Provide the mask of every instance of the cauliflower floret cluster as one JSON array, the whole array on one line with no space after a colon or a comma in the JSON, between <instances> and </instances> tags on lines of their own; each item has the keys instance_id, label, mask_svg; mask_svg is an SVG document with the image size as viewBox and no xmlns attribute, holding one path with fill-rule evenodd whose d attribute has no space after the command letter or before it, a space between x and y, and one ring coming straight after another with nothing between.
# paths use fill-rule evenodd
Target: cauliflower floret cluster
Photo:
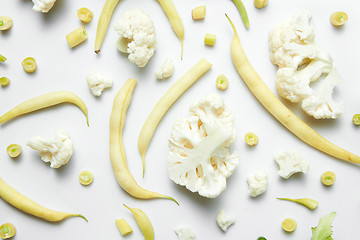
<instances>
[{"instance_id":1,"label":"cauliflower floret cluster","mask_svg":"<svg viewBox=\"0 0 360 240\"><path fill-rule=\"evenodd\" d=\"M87 76L87 80L88 86L91 90L93 95L96 96L100 96L102 93L104 89L112 87L113 81L114 80L110 77L108 77L101 73L95 71L91 71Z\"/></svg>"},{"instance_id":2,"label":"cauliflower floret cluster","mask_svg":"<svg viewBox=\"0 0 360 240\"><path fill-rule=\"evenodd\" d=\"M190 227L184 226L178 226L175 230L176 235L177 233L178 240L196 240L196 236L194 232Z\"/></svg>"},{"instance_id":3,"label":"cauliflower floret cluster","mask_svg":"<svg viewBox=\"0 0 360 240\"><path fill-rule=\"evenodd\" d=\"M30 139L27 145L33 149L38 150L41 158L44 162L50 162L50 168L58 168L63 165L67 164L72 155L73 151L73 144L71 140L66 132L62 130L56 130L56 136L52 138L45 138L41 136L36 136Z\"/></svg>"},{"instance_id":4,"label":"cauliflower floret cluster","mask_svg":"<svg viewBox=\"0 0 360 240\"><path fill-rule=\"evenodd\" d=\"M268 175L264 170L260 170L260 171L250 175L247 177L247 181L249 186L249 193L251 197L256 197L262 194L267 190L268 184Z\"/></svg>"},{"instance_id":5,"label":"cauliflower floret cluster","mask_svg":"<svg viewBox=\"0 0 360 240\"><path fill-rule=\"evenodd\" d=\"M233 116L229 109L225 106L223 101L218 95L209 95L199 101L192 104L189 111L191 116L177 119L173 125L172 132L169 141L168 170L170 178L176 183L183 186L193 192L198 192L201 196L209 198L214 198L220 195L226 188L226 179L231 176L239 162L239 157L237 152L230 154L229 149L230 145L234 143L235 139L234 121Z\"/></svg>"},{"instance_id":6,"label":"cauliflower floret cluster","mask_svg":"<svg viewBox=\"0 0 360 240\"><path fill-rule=\"evenodd\" d=\"M155 73L156 78L159 80L168 78L173 74L174 68L174 64L173 60L169 57L167 57L164 62Z\"/></svg>"},{"instance_id":7,"label":"cauliflower floret cluster","mask_svg":"<svg viewBox=\"0 0 360 240\"><path fill-rule=\"evenodd\" d=\"M115 24L114 28L120 36L120 44L126 44L127 46L126 52L129 54L128 59L139 67L145 67L154 53L156 48L156 44L155 31L153 23L150 17L138 9L131 9L125 13L121 19ZM118 47L120 51L123 51L121 47Z\"/></svg>"},{"instance_id":8,"label":"cauliflower floret cluster","mask_svg":"<svg viewBox=\"0 0 360 240\"><path fill-rule=\"evenodd\" d=\"M230 226L236 222L234 221L236 221L234 217L227 214L224 210L220 210L216 218L216 220L219 226L222 230L224 232L226 232L229 226Z\"/></svg>"},{"instance_id":9,"label":"cauliflower floret cluster","mask_svg":"<svg viewBox=\"0 0 360 240\"><path fill-rule=\"evenodd\" d=\"M302 107L305 112L317 119L325 119L330 118L334 119L341 115L343 111L343 107L342 103L336 103L332 98L333 88L341 81L341 77L333 66L333 61L317 44L314 40L315 37L314 28L310 21L312 15L307 11L299 11L293 18L286 21L275 27L270 33L269 38L270 58L273 63L279 67L276 76L276 86L279 93L282 97L292 102L298 102L302 101ZM330 84L320 84L318 92L316 95L310 85L313 81L318 81L321 77L323 73L329 75L321 81L331 82L331 89L328 87ZM331 73L336 72L336 74Z\"/></svg>"},{"instance_id":10,"label":"cauliflower floret cluster","mask_svg":"<svg viewBox=\"0 0 360 240\"><path fill-rule=\"evenodd\" d=\"M308 173L309 169L309 163L303 159L299 153L295 151L286 151L282 152L279 152L275 154L274 158L280 169L279 169L278 173L282 178L286 179L290 178L293 174L300 172L304 173L304 174Z\"/></svg>"},{"instance_id":11,"label":"cauliflower floret cluster","mask_svg":"<svg viewBox=\"0 0 360 240\"><path fill-rule=\"evenodd\" d=\"M47 13L54 5L56 1L57 0L32 0L33 4L34 4L33 9L33 10L38 12Z\"/></svg>"}]
</instances>

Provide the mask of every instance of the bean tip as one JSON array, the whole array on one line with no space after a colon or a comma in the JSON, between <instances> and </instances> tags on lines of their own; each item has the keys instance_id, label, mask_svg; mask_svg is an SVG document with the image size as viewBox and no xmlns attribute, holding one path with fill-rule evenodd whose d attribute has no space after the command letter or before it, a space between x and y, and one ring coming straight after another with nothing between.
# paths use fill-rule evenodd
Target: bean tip
<instances>
[{"instance_id":1,"label":"bean tip","mask_svg":"<svg viewBox=\"0 0 360 240\"><path fill-rule=\"evenodd\" d=\"M96 52L94 53L98 54L100 51L100 49L94 51Z\"/></svg>"}]
</instances>

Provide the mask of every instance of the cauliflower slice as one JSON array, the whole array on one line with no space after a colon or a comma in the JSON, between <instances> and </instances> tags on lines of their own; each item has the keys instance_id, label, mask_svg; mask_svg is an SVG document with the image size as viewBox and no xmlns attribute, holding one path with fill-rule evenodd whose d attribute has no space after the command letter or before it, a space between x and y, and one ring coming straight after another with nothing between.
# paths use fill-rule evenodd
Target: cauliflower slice
<instances>
[{"instance_id":1,"label":"cauliflower slice","mask_svg":"<svg viewBox=\"0 0 360 240\"><path fill-rule=\"evenodd\" d=\"M156 78L160 80L163 79L169 78L173 74L174 68L174 64L173 60L169 57L168 56L165 60L165 61L155 73Z\"/></svg>"},{"instance_id":2,"label":"cauliflower slice","mask_svg":"<svg viewBox=\"0 0 360 240\"><path fill-rule=\"evenodd\" d=\"M57 0L32 0L33 4L34 4L33 9L33 10L38 12L47 13L54 5L56 1Z\"/></svg>"},{"instance_id":3,"label":"cauliflower slice","mask_svg":"<svg viewBox=\"0 0 360 240\"><path fill-rule=\"evenodd\" d=\"M179 240L196 240L196 236L192 229L188 227L184 226L178 226L175 230L176 235L177 233L178 239Z\"/></svg>"},{"instance_id":4,"label":"cauliflower slice","mask_svg":"<svg viewBox=\"0 0 360 240\"><path fill-rule=\"evenodd\" d=\"M335 119L341 115L344 111L344 107L343 103L338 103L333 100L332 95L334 87L341 82L341 78L337 70L334 68L328 75L320 84L319 89L316 95L311 96L305 99L302 103L302 107L305 112L311 116L317 119Z\"/></svg>"},{"instance_id":5,"label":"cauliflower slice","mask_svg":"<svg viewBox=\"0 0 360 240\"><path fill-rule=\"evenodd\" d=\"M309 165L307 161L303 160L303 159L299 153L295 151L285 151L283 152L278 152L274 157L275 160L279 166L280 170L279 168L278 174L283 178L286 179L290 178L293 174L300 172L304 173L304 174L308 173L309 169Z\"/></svg>"},{"instance_id":6,"label":"cauliflower slice","mask_svg":"<svg viewBox=\"0 0 360 240\"><path fill-rule=\"evenodd\" d=\"M222 230L222 231L226 232L229 226L230 226L235 223L236 219L232 216L227 215L224 210L220 210L216 218L216 220L219 226Z\"/></svg>"},{"instance_id":7,"label":"cauliflower slice","mask_svg":"<svg viewBox=\"0 0 360 240\"><path fill-rule=\"evenodd\" d=\"M156 44L155 31L153 23L150 17L138 9L129 9L123 16L114 26L115 31L117 31L120 36L120 41L124 41L127 46L128 59L139 67L145 67L154 53L156 48ZM119 50L124 51L122 47L120 47ZM118 43L119 47L124 44Z\"/></svg>"},{"instance_id":8,"label":"cauliflower slice","mask_svg":"<svg viewBox=\"0 0 360 240\"><path fill-rule=\"evenodd\" d=\"M169 141L168 170L170 178L176 183L183 186L193 192L198 192L201 196L209 198L214 198L220 195L226 189L226 178L230 177L239 163L239 157L237 152L230 154L228 148L235 140L235 135L233 115L225 105L222 99L216 95L210 95L195 103L190 108L191 117L185 118L178 118L174 123Z\"/></svg>"},{"instance_id":9,"label":"cauliflower slice","mask_svg":"<svg viewBox=\"0 0 360 240\"><path fill-rule=\"evenodd\" d=\"M96 96L100 96L102 93L104 89L112 87L113 81L114 80L110 77L108 77L101 73L97 72L93 70L87 75L87 80L88 86L91 90L93 95Z\"/></svg>"},{"instance_id":10,"label":"cauliflower slice","mask_svg":"<svg viewBox=\"0 0 360 240\"><path fill-rule=\"evenodd\" d=\"M256 197L262 194L267 190L268 184L268 177L267 173L263 170L260 170L259 172L252 174L247 177L247 181L249 186L249 193L251 197Z\"/></svg>"},{"instance_id":11,"label":"cauliflower slice","mask_svg":"<svg viewBox=\"0 0 360 240\"><path fill-rule=\"evenodd\" d=\"M36 136L30 139L27 144L30 147L35 150L38 150L41 158L44 162L50 162L50 168L58 168L63 165L67 164L72 155L73 151L73 144L71 140L66 132L62 130L56 130L56 136L52 138L45 138L40 136Z\"/></svg>"}]
</instances>

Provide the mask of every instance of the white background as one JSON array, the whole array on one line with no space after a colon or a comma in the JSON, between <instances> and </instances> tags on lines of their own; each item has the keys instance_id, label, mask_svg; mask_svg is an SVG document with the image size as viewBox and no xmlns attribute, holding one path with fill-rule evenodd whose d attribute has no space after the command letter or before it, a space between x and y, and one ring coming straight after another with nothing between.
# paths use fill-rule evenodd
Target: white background
<instances>
[{"instance_id":1,"label":"white background","mask_svg":"<svg viewBox=\"0 0 360 240\"><path fill-rule=\"evenodd\" d=\"M154 227L156 239L177 239L174 230L178 225L190 225L199 239L239 239L254 240L262 235L271 240L292 239L311 239L311 226L317 226L320 217L334 211L338 212L334 222L334 239L357 239L360 220L359 167L335 159L307 146L284 128L255 99L237 73L231 60L229 48L233 33L223 13L228 13L234 22L246 53L254 67L274 93L276 69L269 60L268 47L268 33L272 27L290 17L298 10L305 9L312 11L317 41L333 58L335 65L343 77L343 82L336 90L336 99L345 101L346 111L338 120L314 120L303 113L299 106L286 103L296 114L326 138L352 152L359 154L359 129L352 124L352 116L359 111L359 84L358 69L360 18L358 11L360 5L357 1L313 0L294 1L284 0L270 0L267 7L260 10L255 8L251 0L244 0L251 24L250 29L246 30L235 6L231 0L173 0L184 23L185 32L184 45L184 59L180 61L180 44L159 4L154 0L124 0L120 2L114 14L100 54L93 53L97 23L104 1L96 0L81 1L59 0L47 15L33 11L31 0L0 0L0 16L7 15L13 17L14 25L10 31L0 33L0 53L8 58L8 62L0 65L0 76L8 76L12 81L8 87L0 89L0 115L16 105L33 97L53 91L66 90L74 92L84 100L89 110L90 127L86 126L85 117L77 107L67 104L23 116L0 126L0 176L11 186L42 205L55 210L82 213L89 219L88 224L80 218L71 218L59 223L50 223L23 213L0 199L0 223L13 222L18 230L15 239L55 240L60 239L122 239L114 223L114 219L125 218L135 231L124 239L143 239L133 217L123 204L142 209L149 217ZM206 199L175 184L168 177L166 156L168 151L167 142L172 124L177 117L188 115L187 110L190 104L209 93L215 92L222 96L234 115L238 138L233 148L239 152L241 159L240 165L229 179L227 189L216 199ZM109 157L109 119L114 96L128 78L137 78L138 82L128 113L123 136L130 170L140 186L177 198L180 207L168 200L158 199L145 201L132 198L119 187L112 170ZM111 27L127 9L138 7L152 17L156 30L158 49L146 68L139 69L113 47L118 35ZM173 83L202 57L213 63L212 69L181 97L168 112L161 122L148 149L146 161L146 176L142 178L141 158L137 148L137 140L144 121L157 101ZM37 152L26 146L26 142L35 135L52 137L60 127L69 133L74 144L74 153L69 163L59 169L52 169L40 160ZM310 164L310 172L306 175L297 175L285 181L277 175L278 168L273 159L275 152L289 149L298 150ZM91 69L97 69L114 78L113 88L104 92L100 98L93 97L84 78ZM269 188L265 194L256 198L249 197L246 175L265 168L269 175ZM71 50L68 46L64 36L80 26L85 26L90 38L81 45ZM154 76L154 72L168 55L175 60L175 73L169 80L157 81ZM221 208L236 217L236 223L224 234L216 224L216 215ZM321 203L314 212L294 203L279 201L275 197L314 198ZM330 13L341 10L347 12L350 20L340 29L334 28L329 21ZM81 7L87 7L94 12L94 20L88 24L82 24L77 17L76 10ZM39 65L37 71L32 74L25 73L21 66L22 59L29 56L34 57ZM320 181L320 174L328 170L334 171L337 176L336 184L329 188L323 186ZM208 7L205 21L194 22L191 17L191 9L203 4ZM287 217L293 217L298 223L297 231L287 235L281 228L281 221ZM17 159L10 159L5 150L10 143L19 143L23 148L22 156ZM78 175L83 169L93 172L95 179L92 185L85 187L78 182ZM230 81L230 87L223 93L215 88L215 78L221 74L227 75ZM260 138L259 144L252 148L247 147L242 137L249 131L255 132ZM205 33L217 34L217 39L214 47L207 47L202 43Z\"/></svg>"}]
</instances>

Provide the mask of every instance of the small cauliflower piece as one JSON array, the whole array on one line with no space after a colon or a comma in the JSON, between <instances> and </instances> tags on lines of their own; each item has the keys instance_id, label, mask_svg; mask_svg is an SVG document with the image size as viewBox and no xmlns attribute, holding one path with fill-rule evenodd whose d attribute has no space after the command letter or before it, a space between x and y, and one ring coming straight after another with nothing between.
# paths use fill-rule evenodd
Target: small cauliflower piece
<instances>
[{"instance_id":1,"label":"small cauliflower piece","mask_svg":"<svg viewBox=\"0 0 360 240\"><path fill-rule=\"evenodd\" d=\"M192 229L188 227L184 226L178 226L175 230L176 235L177 233L178 239L179 240L196 240L196 236Z\"/></svg>"},{"instance_id":2,"label":"small cauliflower piece","mask_svg":"<svg viewBox=\"0 0 360 240\"><path fill-rule=\"evenodd\" d=\"M175 183L184 186L192 192L198 192L201 196L209 198L214 198L220 195L226 188L226 179L231 176L239 162L239 157L237 152L229 153L229 146L234 143L235 139L234 119L232 114L219 96L212 94L191 105L190 110L191 117L178 118L173 125L172 132L169 141L168 168L169 176Z\"/></svg>"},{"instance_id":3,"label":"small cauliflower piece","mask_svg":"<svg viewBox=\"0 0 360 240\"><path fill-rule=\"evenodd\" d=\"M220 210L216 218L216 220L219 226L222 230L222 231L226 232L229 226L230 226L235 223L236 220L235 219L233 216L227 215L225 211L224 210Z\"/></svg>"},{"instance_id":4,"label":"small cauliflower piece","mask_svg":"<svg viewBox=\"0 0 360 240\"><path fill-rule=\"evenodd\" d=\"M56 136L52 138L45 138L40 136L36 136L30 139L27 144L30 147L35 150L38 150L41 158L44 162L50 162L50 168L58 168L63 165L67 164L72 155L73 151L73 144L67 133L63 130L56 130Z\"/></svg>"},{"instance_id":5,"label":"small cauliflower piece","mask_svg":"<svg viewBox=\"0 0 360 240\"><path fill-rule=\"evenodd\" d=\"M123 46L127 44L128 59L139 67L145 67L154 53L156 48L156 44L155 31L153 23L150 17L138 9L129 9L123 16L114 26L115 31L117 31L120 36L119 42L117 44L119 50L124 52Z\"/></svg>"},{"instance_id":6,"label":"small cauliflower piece","mask_svg":"<svg viewBox=\"0 0 360 240\"><path fill-rule=\"evenodd\" d=\"M33 9L33 10L38 12L47 13L54 5L56 1L57 0L32 0L33 4L34 4Z\"/></svg>"},{"instance_id":7,"label":"small cauliflower piece","mask_svg":"<svg viewBox=\"0 0 360 240\"><path fill-rule=\"evenodd\" d=\"M173 60L169 57L168 56L165 60L165 62L159 67L155 73L156 78L159 79L159 80L168 78L172 76L174 69L174 64Z\"/></svg>"},{"instance_id":8,"label":"small cauliflower piece","mask_svg":"<svg viewBox=\"0 0 360 240\"><path fill-rule=\"evenodd\" d=\"M267 173L263 170L261 170L258 172L248 176L247 179L247 180L249 187L249 193L251 197L256 197L262 194L267 190L268 184L268 177Z\"/></svg>"},{"instance_id":9,"label":"small cauliflower piece","mask_svg":"<svg viewBox=\"0 0 360 240\"><path fill-rule=\"evenodd\" d=\"M308 114L313 117L317 119L335 119L340 116L341 116L344 111L344 107L343 103L338 103L333 100L332 94L335 86L341 82L341 78L337 70L334 68L328 75L320 84L319 89L316 95L311 96L303 100L302 105L303 110Z\"/></svg>"},{"instance_id":10,"label":"small cauliflower piece","mask_svg":"<svg viewBox=\"0 0 360 240\"><path fill-rule=\"evenodd\" d=\"M93 95L95 96L99 96L102 94L103 90L107 88L111 88L113 83L113 79L110 77L108 77L103 74L93 70L94 71L89 72L86 79L87 79L88 86L91 90Z\"/></svg>"},{"instance_id":11,"label":"small cauliflower piece","mask_svg":"<svg viewBox=\"0 0 360 240\"><path fill-rule=\"evenodd\" d=\"M282 151L284 152L279 152L275 154L274 158L280 169L279 169L278 173L282 178L286 179L290 178L293 174L300 172L304 173L304 174L308 173L309 169L309 165L307 161L303 160L303 159L299 153L295 151Z\"/></svg>"}]
</instances>

